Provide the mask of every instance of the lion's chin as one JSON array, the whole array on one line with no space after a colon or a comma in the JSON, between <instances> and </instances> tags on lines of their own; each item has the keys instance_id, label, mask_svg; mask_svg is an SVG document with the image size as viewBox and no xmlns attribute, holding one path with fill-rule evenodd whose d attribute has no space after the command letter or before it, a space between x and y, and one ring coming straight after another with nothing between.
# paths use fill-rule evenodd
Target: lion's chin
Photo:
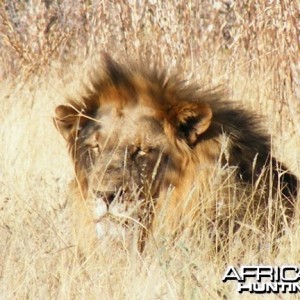
<instances>
[{"instance_id":1,"label":"lion's chin","mask_svg":"<svg viewBox=\"0 0 300 300\"><path fill-rule=\"evenodd\" d=\"M102 218L101 221L96 222L96 234L98 238L102 240L106 238L109 238L115 240L122 240L126 239L127 233L126 227L125 227L121 224L115 223L117 222L112 221L108 218Z\"/></svg>"}]
</instances>

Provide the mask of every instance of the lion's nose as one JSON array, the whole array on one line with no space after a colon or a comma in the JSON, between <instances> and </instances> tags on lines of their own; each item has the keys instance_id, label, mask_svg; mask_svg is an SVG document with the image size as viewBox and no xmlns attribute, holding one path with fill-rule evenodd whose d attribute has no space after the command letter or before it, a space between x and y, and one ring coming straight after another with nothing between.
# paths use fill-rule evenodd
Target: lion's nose
<instances>
[{"instance_id":1,"label":"lion's nose","mask_svg":"<svg viewBox=\"0 0 300 300\"><path fill-rule=\"evenodd\" d=\"M123 194L123 190L121 189L117 190L119 191L97 191L96 193L96 197L103 200L106 204L108 209L112 202Z\"/></svg>"},{"instance_id":2,"label":"lion's nose","mask_svg":"<svg viewBox=\"0 0 300 300\"><path fill-rule=\"evenodd\" d=\"M108 208L112 202L113 202L117 195L118 194L114 191L97 191L96 193L96 197L104 201L107 206Z\"/></svg>"}]
</instances>

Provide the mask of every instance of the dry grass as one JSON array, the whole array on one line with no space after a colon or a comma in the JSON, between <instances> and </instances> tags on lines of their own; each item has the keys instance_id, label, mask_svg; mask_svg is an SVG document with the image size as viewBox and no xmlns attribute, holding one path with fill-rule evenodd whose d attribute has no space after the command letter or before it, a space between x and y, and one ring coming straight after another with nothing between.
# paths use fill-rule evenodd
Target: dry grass
<instances>
[{"instance_id":1,"label":"dry grass","mask_svg":"<svg viewBox=\"0 0 300 300\"><path fill-rule=\"evenodd\" d=\"M238 3L215 1L181 1L160 2L155 1L131 2L122 5L117 1L33 1L29 2L5 1L0 4L0 12L1 78L0 145L0 299L215 299L220 298L235 299L239 297L232 284L222 284L221 279L228 264L300 265L299 218L295 218L294 228L287 228L285 236L280 239L278 253L273 253L267 246L259 248L254 240L243 244L236 239L226 259L219 253L214 252L204 229L197 242L183 236L174 244L165 243L141 256L135 252L113 247L109 240L100 241L97 250L87 249L88 255L83 258L77 250L78 239L73 234L69 202L66 196L67 186L73 175L72 166L63 141L56 132L51 119L56 105L62 103L65 95L76 90L88 61L93 63L102 49L110 52L115 58L152 59L161 65L202 81L208 86L222 83L227 85L233 101L243 101L246 106L266 116L266 126L272 134L275 154L289 166L296 174L300 175L299 149L300 145L300 96L299 3L290 0L272 1L243 1Z\"/></svg>"}]
</instances>

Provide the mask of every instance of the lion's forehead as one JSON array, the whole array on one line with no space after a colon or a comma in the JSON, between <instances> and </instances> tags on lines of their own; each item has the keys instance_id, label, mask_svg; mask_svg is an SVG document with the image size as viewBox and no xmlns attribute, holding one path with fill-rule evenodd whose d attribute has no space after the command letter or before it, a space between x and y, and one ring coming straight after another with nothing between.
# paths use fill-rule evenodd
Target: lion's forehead
<instances>
[{"instance_id":1,"label":"lion's forehead","mask_svg":"<svg viewBox=\"0 0 300 300\"><path fill-rule=\"evenodd\" d=\"M155 116L155 112L149 108L137 105L132 107L117 108L112 106L110 107L106 106L98 111L97 118L99 121L99 127L100 131L103 136L112 140L117 140L126 143L140 143L150 145L160 145L166 141L166 137L164 133L162 122Z\"/></svg>"}]
</instances>

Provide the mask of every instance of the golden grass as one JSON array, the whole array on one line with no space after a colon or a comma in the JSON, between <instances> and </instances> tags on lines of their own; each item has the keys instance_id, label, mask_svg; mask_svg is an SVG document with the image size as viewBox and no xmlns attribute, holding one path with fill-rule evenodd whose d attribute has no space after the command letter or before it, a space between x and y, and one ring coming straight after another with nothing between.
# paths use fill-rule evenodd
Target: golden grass
<instances>
[{"instance_id":1,"label":"golden grass","mask_svg":"<svg viewBox=\"0 0 300 300\"><path fill-rule=\"evenodd\" d=\"M299 6L292 1L274 1L271 5L259 0L227 6L217 1L213 7L208 0L187 3L146 1L144 5L101 2L82 1L73 5L66 0L65 11L54 4L48 9L38 1L32 1L32 5L18 4L16 16L21 25L13 24L8 0L0 4L0 33L2 49L1 57L0 86L0 237L0 299L216 299L220 298L235 299L240 298L233 284L222 284L221 279L228 265L300 265L300 225L298 207L294 224L279 241L279 249L277 253L272 252L267 243L259 248L255 240L244 243L237 236L226 259L212 248L206 230L202 230L196 242L183 234L175 244L161 243L141 256L136 251L114 247L110 240L99 241L98 249L88 249L83 258L76 246L79 242L74 234L71 219L71 204L67 197L67 186L74 174L64 142L55 130L52 121L55 105L63 103L65 94L74 93L85 69L83 62L87 60L93 63L100 50L109 51L116 59L125 57L155 59L159 65L168 66L170 70L178 69L188 78L192 77L202 81L208 86L223 83L228 87L232 101L243 101L245 106L266 116L266 127L272 133L274 153L300 176L299 148L300 144L299 109L300 81L299 20ZM78 20L66 22L62 27L63 19L57 10L64 14L66 20ZM52 15L57 16L53 26L49 23ZM244 295L244 299L258 299L259 297ZM269 295L269 299L275 299L275 295Z\"/></svg>"}]
</instances>

